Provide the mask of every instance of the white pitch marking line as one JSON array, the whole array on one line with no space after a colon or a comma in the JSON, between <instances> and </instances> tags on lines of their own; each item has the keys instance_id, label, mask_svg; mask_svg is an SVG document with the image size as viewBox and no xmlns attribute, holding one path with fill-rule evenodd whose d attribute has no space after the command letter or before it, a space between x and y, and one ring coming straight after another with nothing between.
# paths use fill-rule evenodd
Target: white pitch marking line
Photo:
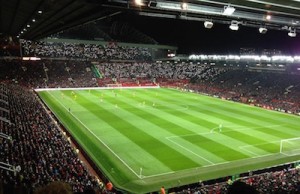
<instances>
[{"instance_id":1,"label":"white pitch marking line","mask_svg":"<svg viewBox=\"0 0 300 194\"><path fill-rule=\"evenodd\" d=\"M256 156L258 156L260 155L256 153L244 148L244 147L248 147L246 146L239 146L239 149L243 150L247 152Z\"/></svg>"},{"instance_id":2,"label":"white pitch marking line","mask_svg":"<svg viewBox=\"0 0 300 194\"><path fill-rule=\"evenodd\" d=\"M293 156L298 155L300 154L294 153L289 154L288 152L298 151L300 150L300 149L294 149L290 151L287 151L287 153L285 153L281 152L281 154L288 156Z\"/></svg>"},{"instance_id":3,"label":"white pitch marking line","mask_svg":"<svg viewBox=\"0 0 300 194\"><path fill-rule=\"evenodd\" d=\"M205 133L190 134L179 136L170 136L165 138L167 139L180 147L181 147L189 152L190 152L203 159L210 163L210 165L206 165L202 167L207 167L225 164L228 163L232 162L230 161L222 162L218 163L214 163L205 158L202 157L181 145L171 140L170 139L170 138L174 138L186 136L200 135L204 135L211 134L210 132L203 132ZM100 139L76 117L71 113L73 117L77 120L92 133L95 137L113 153L126 167L130 170L140 179L142 179L142 177L141 177L124 161L114 152ZM171 171L169 172L163 173L146 176L143 176L143 178L148 178L160 176L170 174L175 173L177 172ZM240 127L246 129L236 130L228 130L224 132L235 131L241 131L254 129L259 128L266 128L264 127L254 127L250 128L244 127ZM252 159L268 156L272 155L276 155L278 153L276 153L272 154L260 155L254 154L257 156L251 158ZM47 92L67 110L67 108L55 97L48 91ZM284 125L270 125L265 127L271 127L282 126ZM284 153L281 153L279 154L286 155L290 156L289 155ZM241 161L246 160L250 158L238 160ZM242 147L247 147L245 146L239 146ZM247 145L250 146L252 145Z\"/></svg>"},{"instance_id":4,"label":"white pitch marking line","mask_svg":"<svg viewBox=\"0 0 300 194\"><path fill-rule=\"evenodd\" d=\"M232 162L241 162L247 160L259 158L269 156L275 155L279 155L281 154L286 155L282 153L269 153L271 154L259 155L247 158L236 160L223 162L217 163L213 165L207 165L202 167L207 167L220 165Z\"/></svg>"},{"instance_id":5,"label":"white pitch marking line","mask_svg":"<svg viewBox=\"0 0 300 194\"><path fill-rule=\"evenodd\" d=\"M137 177L141 179L140 175L137 174L129 165L114 152L110 147L97 136L81 121L71 112L69 113L79 122L91 133L108 149L109 149L109 151L115 155L126 167L134 173ZM47 93L48 93L57 101L68 111L68 108L57 99L57 98L47 91Z\"/></svg>"},{"instance_id":6,"label":"white pitch marking line","mask_svg":"<svg viewBox=\"0 0 300 194\"><path fill-rule=\"evenodd\" d=\"M170 141L180 147L193 154L210 163L211 164L216 164L211 161L201 156L187 148L176 142L172 140L168 137L165 138Z\"/></svg>"},{"instance_id":7,"label":"white pitch marking line","mask_svg":"<svg viewBox=\"0 0 300 194\"><path fill-rule=\"evenodd\" d=\"M175 171L169 171L171 172L159 173L161 174L156 174L145 176L143 174L143 178L150 178L164 175L176 173Z\"/></svg>"},{"instance_id":8,"label":"white pitch marking line","mask_svg":"<svg viewBox=\"0 0 300 194\"><path fill-rule=\"evenodd\" d=\"M273 125L258 127L240 127L236 129L222 131L220 134L229 132L234 131L239 131L237 132L242 131L251 130L263 128L275 127L279 127L284 126L284 124L282 125ZM200 133L194 133L183 135L178 136L178 135L166 137L169 138L173 138L184 137L188 136L203 135L214 134L211 132L204 132ZM214 129L218 128L217 126L216 128L212 128ZM232 127L234 126L229 126L231 127ZM228 126L224 126L227 127L228 127Z\"/></svg>"},{"instance_id":9,"label":"white pitch marking line","mask_svg":"<svg viewBox=\"0 0 300 194\"><path fill-rule=\"evenodd\" d=\"M271 144L276 143L280 143L280 140L276 140L278 141L264 142L266 143L254 144L241 146L239 146L244 148L245 147L253 147L261 145Z\"/></svg>"}]
</instances>

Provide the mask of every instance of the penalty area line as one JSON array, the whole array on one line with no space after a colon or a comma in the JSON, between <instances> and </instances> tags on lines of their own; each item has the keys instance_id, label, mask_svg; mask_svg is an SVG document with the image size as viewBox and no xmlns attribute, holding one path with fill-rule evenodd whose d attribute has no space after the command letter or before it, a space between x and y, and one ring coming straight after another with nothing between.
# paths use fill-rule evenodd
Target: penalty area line
<instances>
[{"instance_id":1,"label":"penalty area line","mask_svg":"<svg viewBox=\"0 0 300 194\"><path fill-rule=\"evenodd\" d=\"M172 140L171 139L170 137L166 137L166 139L180 147L185 150L200 158L204 160L212 165L216 164L215 163L198 154L185 147L178 143Z\"/></svg>"},{"instance_id":2,"label":"penalty area line","mask_svg":"<svg viewBox=\"0 0 300 194\"><path fill-rule=\"evenodd\" d=\"M161 176L165 175L172 174L176 173L176 171L172 171L168 172L156 174L146 176L142 175L142 178L149 178Z\"/></svg>"},{"instance_id":3,"label":"penalty area line","mask_svg":"<svg viewBox=\"0 0 300 194\"><path fill-rule=\"evenodd\" d=\"M79 122L92 134L97 138L95 139L98 139L105 147L119 159L128 169L140 179L141 179L141 176L138 174L119 156L104 142L97 136L81 121L71 112L68 112ZM57 98L47 91L47 93L48 93L68 111L68 108L57 99Z\"/></svg>"},{"instance_id":4,"label":"penalty area line","mask_svg":"<svg viewBox=\"0 0 300 194\"><path fill-rule=\"evenodd\" d=\"M280 127L285 125L283 124L281 125L271 125L259 127L238 127L237 129L233 129L221 130L223 131L218 134L228 133L227 132L237 131L237 132L241 131L245 131L258 129L274 127ZM168 138L174 138L183 137L199 135L205 135L214 134L214 130L219 128L220 127L217 127L210 129L209 132L192 133L183 135L176 135L165 137ZM225 128L232 128L233 126L234 125L227 126L226 124ZM224 126L223 127L224 129Z\"/></svg>"}]
</instances>

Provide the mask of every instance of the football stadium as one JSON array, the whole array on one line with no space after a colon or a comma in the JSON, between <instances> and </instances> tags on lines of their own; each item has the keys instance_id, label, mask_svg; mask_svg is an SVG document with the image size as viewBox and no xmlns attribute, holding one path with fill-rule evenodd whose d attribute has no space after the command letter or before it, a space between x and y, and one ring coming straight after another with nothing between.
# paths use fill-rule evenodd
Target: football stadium
<instances>
[{"instance_id":1,"label":"football stadium","mask_svg":"<svg viewBox=\"0 0 300 194\"><path fill-rule=\"evenodd\" d=\"M202 193L222 194L243 193L300 193L300 54L297 33L300 29L299 1L210 1L120 0L99 1L95 0L13 0L1 2L0 19L0 194L25 194L58 193L75 194L168 193L179 194Z\"/></svg>"}]
</instances>

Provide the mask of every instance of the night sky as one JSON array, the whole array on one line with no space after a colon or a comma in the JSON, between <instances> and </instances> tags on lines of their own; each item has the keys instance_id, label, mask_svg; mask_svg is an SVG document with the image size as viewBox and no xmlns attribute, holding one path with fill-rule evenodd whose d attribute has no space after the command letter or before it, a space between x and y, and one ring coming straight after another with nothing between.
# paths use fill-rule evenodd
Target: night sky
<instances>
[{"instance_id":1,"label":"night sky","mask_svg":"<svg viewBox=\"0 0 300 194\"><path fill-rule=\"evenodd\" d=\"M215 23L212 29L205 29L202 22L196 21L181 20L138 16L126 16L125 18L130 25L153 38L161 44L173 45L179 48L177 53L182 54L239 54L240 47L255 48L258 53L263 49L279 49L285 54L296 55L300 55L300 33L298 37L292 38L287 35L287 31L268 30L267 34L260 34L257 28L252 28L241 25L238 31L234 31L230 30L228 25Z\"/></svg>"}]
</instances>

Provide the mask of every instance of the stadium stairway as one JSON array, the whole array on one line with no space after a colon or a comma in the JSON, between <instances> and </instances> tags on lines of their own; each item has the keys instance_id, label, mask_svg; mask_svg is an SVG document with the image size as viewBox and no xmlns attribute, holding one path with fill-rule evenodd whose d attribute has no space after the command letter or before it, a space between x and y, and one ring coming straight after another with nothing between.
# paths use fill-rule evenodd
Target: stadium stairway
<instances>
[{"instance_id":1,"label":"stadium stairway","mask_svg":"<svg viewBox=\"0 0 300 194\"><path fill-rule=\"evenodd\" d=\"M100 72L97 67L93 64L92 63L91 69L97 79L98 79L101 78L99 79L103 78L102 74Z\"/></svg>"}]
</instances>

